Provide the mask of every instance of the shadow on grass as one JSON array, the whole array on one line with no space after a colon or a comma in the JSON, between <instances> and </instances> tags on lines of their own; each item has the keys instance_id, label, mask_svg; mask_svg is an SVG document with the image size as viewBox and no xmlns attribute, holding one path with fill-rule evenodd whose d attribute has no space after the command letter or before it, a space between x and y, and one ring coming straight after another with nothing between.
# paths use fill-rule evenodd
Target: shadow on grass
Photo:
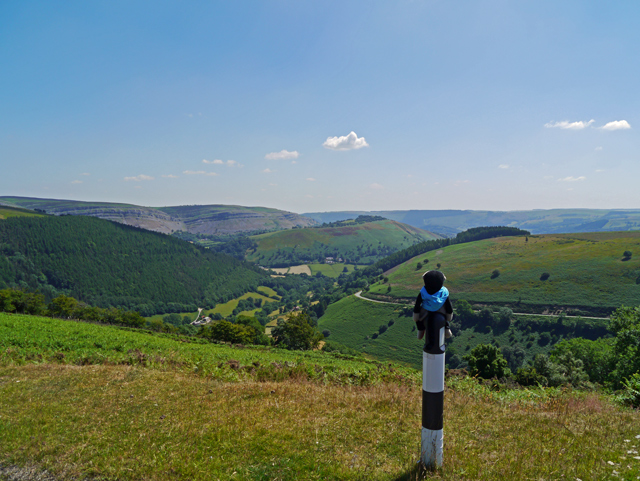
<instances>
[{"instance_id":1,"label":"shadow on grass","mask_svg":"<svg viewBox=\"0 0 640 481\"><path fill-rule=\"evenodd\" d=\"M426 469L422 463L416 463L413 468L399 475L392 480L395 481L415 481L428 480L431 474L435 472L435 470L427 468Z\"/></svg>"}]
</instances>

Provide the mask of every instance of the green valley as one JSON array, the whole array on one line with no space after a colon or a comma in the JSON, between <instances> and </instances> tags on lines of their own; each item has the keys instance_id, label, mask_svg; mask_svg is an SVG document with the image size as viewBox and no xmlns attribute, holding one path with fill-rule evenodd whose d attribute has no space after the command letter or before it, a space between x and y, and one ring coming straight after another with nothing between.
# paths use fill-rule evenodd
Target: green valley
<instances>
[{"instance_id":1,"label":"green valley","mask_svg":"<svg viewBox=\"0 0 640 481\"><path fill-rule=\"evenodd\" d=\"M401 223L378 217L361 216L356 219L343 221L318 227L280 231L251 237L255 245L247 251L246 259L268 267L284 267L306 263L327 263L341 262L355 264L370 264L397 251L426 240L440 238L436 235Z\"/></svg>"}]
</instances>

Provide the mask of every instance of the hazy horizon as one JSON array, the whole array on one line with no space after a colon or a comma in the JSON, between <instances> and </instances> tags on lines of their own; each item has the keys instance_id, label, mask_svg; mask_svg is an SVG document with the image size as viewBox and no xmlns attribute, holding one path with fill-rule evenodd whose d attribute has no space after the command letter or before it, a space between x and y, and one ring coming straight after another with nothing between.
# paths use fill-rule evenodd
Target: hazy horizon
<instances>
[{"instance_id":1,"label":"hazy horizon","mask_svg":"<svg viewBox=\"0 0 640 481\"><path fill-rule=\"evenodd\" d=\"M414 210L463 210L640 209L636 183L640 175L637 129L639 65L633 61L640 39L635 23L640 7L635 3L466 1L332 2L181 3L71 2L56 4L28 1L0 4L0 61L6 74L0 78L0 195L124 203L146 206L219 204L268 207L300 213L346 211Z\"/></svg>"}]
</instances>

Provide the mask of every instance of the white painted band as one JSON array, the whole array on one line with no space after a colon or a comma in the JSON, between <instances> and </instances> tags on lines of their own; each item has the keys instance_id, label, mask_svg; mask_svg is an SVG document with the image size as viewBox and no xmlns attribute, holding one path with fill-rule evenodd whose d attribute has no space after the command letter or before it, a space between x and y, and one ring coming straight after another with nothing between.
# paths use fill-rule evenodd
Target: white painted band
<instances>
[{"instance_id":1,"label":"white painted band","mask_svg":"<svg viewBox=\"0 0 640 481\"><path fill-rule=\"evenodd\" d=\"M432 393L444 392L444 380L445 358L445 354L429 354L423 351L423 390Z\"/></svg>"},{"instance_id":2,"label":"white painted band","mask_svg":"<svg viewBox=\"0 0 640 481\"><path fill-rule=\"evenodd\" d=\"M442 466L443 460L443 430L430 430L422 427L421 457L420 458L422 463L426 466L435 466L439 467Z\"/></svg>"}]
</instances>

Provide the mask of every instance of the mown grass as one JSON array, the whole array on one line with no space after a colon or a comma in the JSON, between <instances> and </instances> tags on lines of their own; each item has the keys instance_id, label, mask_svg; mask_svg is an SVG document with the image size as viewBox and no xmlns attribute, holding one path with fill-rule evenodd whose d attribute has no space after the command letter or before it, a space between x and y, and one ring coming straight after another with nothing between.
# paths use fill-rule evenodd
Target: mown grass
<instances>
[{"instance_id":1,"label":"mown grass","mask_svg":"<svg viewBox=\"0 0 640 481\"><path fill-rule=\"evenodd\" d=\"M412 297L422 285L421 274L427 269L435 269L438 263L447 277L447 286L456 299L465 299L471 302L490 302L550 306L575 306L616 308L622 305L640 305L640 232L606 232L604 233L545 235L524 237L506 237L450 246L438 251L421 254L403 264L388 275L389 284L377 283L371 289L372 293L387 294L393 297ZM636 254L624 261L623 252L628 250ZM540 279L544 272L551 274L547 280ZM492 274L497 269L500 275L492 279ZM424 265L417 270L418 262ZM387 293L390 284L392 290Z\"/></svg>"},{"instance_id":2,"label":"mown grass","mask_svg":"<svg viewBox=\"0 0 640 481\"><path fill-rule=\"evenodd\" d=\"M323 275L328 277L335 278L339 277L344 271L346 266L347 273L353 272L357 265L351 264L338 263L330 264L321 264L317 263L315 264L308 264L311 270L312 275L316 275L319 271Z\"/></svg>"}]
</instances>

